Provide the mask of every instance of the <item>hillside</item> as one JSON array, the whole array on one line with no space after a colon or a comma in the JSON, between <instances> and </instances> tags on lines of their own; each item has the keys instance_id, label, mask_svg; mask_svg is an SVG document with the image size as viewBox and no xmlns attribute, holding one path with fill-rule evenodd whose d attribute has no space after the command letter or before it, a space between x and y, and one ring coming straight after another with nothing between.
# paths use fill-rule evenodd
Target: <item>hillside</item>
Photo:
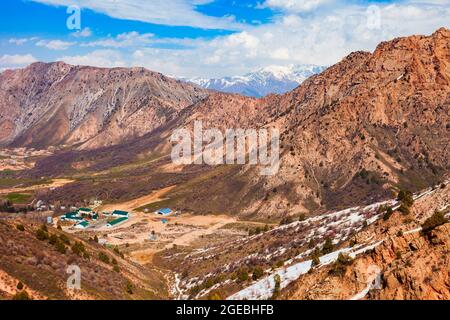
<instances>
[{"instance_id":1,"label":"hillside","mask_svg":"<svg viewBox=\"0 0 450 320\"><path fill-rule=\"evenodd\" d=\"M173 207L202 214L216 212L237 215L251 219L275 221L285 216L322 213L328 210L384 200L394 195L394 190L401 188L417 191L443 181L448 177L449 167L447 160L450 142L448 106L450 102L450 31L443 27L429 36L410 36L381 43L374 52L355 52L319 74L312 76L296 89L283 95L270 95L262 99L223 93L212 93L195 103L187 105L164 122L165 116L149 123L139 139L120 143L134 127L125 123L115 138L118 144L95 150L63 151L37 162L35 168L19 174L25 176L87 175L97 182L88 184L86 180L66 187L74 195L95 194L113 186L100 183L111 179L120 192L108 192L115 201L118 196L141 196L155 189L177 184L170 197ZM281 168L275 176L259 176L259 167L244 165L211 167L193 165L167 168L170 164L170 135L174 129L182 127L192 128L194 120L203 120L204 128L278 128L281 133ZM101 132L83 144L81 148L111 143ZM102 73L117 73L126 71L113 69ZM176 83L198 93L193 86ZM97 171L102 171L102 177L91 177ZM60 196L65 197L67 190L61 190ZM151 108L143 113L154 115ZM49 129L54 127L42 119ZM25 141L19 137L14 142ZM192 94L188 100L194 102Z\"/></svg>"},{"instance_id":2,"label":"hillside","mask_svg":"<svg viewBox=\"0 0 450 320\"><path fill-rule=\"evenodd\" d=\"M17 287L20 281L24 289L34 299L124 299L159 299L168 297L168 289L165 278L159 270L153 269L146 269L125 259L111 249L106 248L93 241L87 241L49 226L45 233L49 238L37 238L37 232L41 227L41 223L17 219L8 221L0 221L0 239L3 244L0 249L0 299L12 299L16 293L21 292ZM81 290L75 290L67 288L66 282L69 276L66 269L71 265L79 266L81 271ZM82 245L75 248L77 242Z\"/></svg>"},{"instance_id":3,"label":"hillside","mask_svg":"<svg viewBox=\"0 0 450 320\"><path fill-rule=\"evenodd\" d=\"M92 149L119 143L142 136L175 117L179 111L203 98L205 94L204 90L192 85L168 78L158 73L149 71L143 68L119 68L109 69L68 65L62 62L53 63L35 63L24 69L4 71L0 76L0 144L5 145L44 148L51 146L76 146L81 149Z\"/></svg>"}]
</instances>

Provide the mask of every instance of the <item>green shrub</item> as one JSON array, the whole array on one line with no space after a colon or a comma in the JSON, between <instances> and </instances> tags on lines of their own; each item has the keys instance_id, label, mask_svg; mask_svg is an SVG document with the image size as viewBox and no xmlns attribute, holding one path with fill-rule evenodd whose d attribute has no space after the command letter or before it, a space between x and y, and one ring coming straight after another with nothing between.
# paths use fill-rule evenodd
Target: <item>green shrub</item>
<instances>
[{"instance_id":1,"label":"green shrub","mask_svg":"<svg viewBox=\"0 0 450 320\"><path fill-rule=\"evenodd\" d=\"M73 253L79 256L83 256L86 250L84 244L81 242L76 241L72 246L71 249Z\"/></svg>"},{"instance_id":2,"label":"green shrub","mask_svg":"<svg viewBox=\"0 0 450 320\"><path fill-rule=\"evenodd\" d=\"M63 254L67 253L66 252L66 247L61 241L57 241L55 245L56 250L60 253Z\"/></svg>"},{"instance_id":3,"label":"green shrub","mask_svg":"<svg viewBox=\"0 0 450 320\"><path fill-rule=\"evenodd\" d=\"M22 290L24 287L23 283L19 281L16 287L17 287L18 290Z\"/></svg>"},{"instance_id":4,"label":"green shrub","mask_svg":"<svg viewBox=\"0 0 450 320\"><path fill-rule=\"evenodd\" d=\"M109 255L104 254L106 253L100 252L98 256L99 260L107 264L111 263L110 262L110 260L108 256Z\"/></svg>"},{"instance_id":5,"label":"green shrub","mask_svg":"<svg viewBox=\"0 0 450 320\"><path fill-rule=\"evenodd\" d=\"M131 282L127 282L126 287L126 292L129 294L133 294L133 292L134 288L132 283Z\"/></svg>"},{"instance_id":6,"label":"green shrub","mask_svg":"<svg viewBox=\"0 0 450 320\"><path fill-rule=\"evenodd\" d=\"M337 276L342 276L344 275L347 268L347 267L353 263L353 259L348 256L347 254L339 253L338 259L336 261L333 265L330 271L330 274Z\"/></svg>"},{"instance_id":7,"label":"green shrub","mask_svg":"<svg viewBox=\"0 0 450 320\"><path fill-rule=\"evenodd\" d=\"M389 206L386 210L386 211L383 216L383 220L386 221L392 216L393 212L392 208L390 207Z\"/></svg>"},{"instance_id":8,"label":"green shrub","mask_svg":"<svg viewBox=\"0 0 450 320\"><path fill-rule=\"evenodd\" d=\"M402 203L398 209L398 211L402 213L404 215L409 215L410 213L410 208L406 205Z\"/></svg>"},{"instance_id":9,"label":"green shrub","mask_svg":"<svg viewBox=\"0 0 450 320\"><path fill-rule=\"evenodd\" d=\"M281 279L280 275L276 274L274 277L274 281L275 283L273 292L272 297L272 299L276 299L278 296L280 292L281 288Z\"/></svg>"},{"instance_id":10,"label":"green shrub","mask_svg":"<svg viewBox=\"0 0 450 320\"><path fill-rule=\"evenodd\" d=\"M334 247L332 243L332 239L329 237L327 237L325 241L325 243L322 248L322 255L329 254L329 253L333 252Z\"/></svg>"},{"instance_id":11,"label":"green shrub","mask_svg":"<svg viewBox=\"0 0 450 320\"><path fill-rule=\"evenodd\" d=\"M400 190L397 197L397 200L403 203L405 206L410 207L412 206L414 202L412 193L410 191L404 190Z\"/></svg>"},{"instance_id":12,"label":"green shrub","mask_svg":"<svg viewBox=\"0 0 450 320\"><path fill-rule=\"evenodd\" d=\"M43 241L47 240L49 237L47 232L41 229L38 229L36 232L36 236L38 240Z\"/></svg>"},{"instance_id":13,"label":"green shrub","mask_svg":"<svg viewBox=\"0 0 450 320\"><path fill-rule=\"evenodd\" d=\"M237 275L237 281L240 282L244 282L248 280L249 278L249 276L247 270L242 269L238 271L236 277Z\"/></svg>"},{"instance_id":14,"label":"green shrub","mask_svg":"<svg viewBox=\"0 0 450 320\"><path fill-rule=\"evenodd\" d=\"M445 217L443 212L439 211L436 211L433 215L424 222L422 226L422 232L425 234L429 233L437 227L444 224L449 221L445 218Z\"/></svg>"},{"instance_id":15,"label":"green shrub","mask_svg":"<svg viewBox=\"0 0 450 320\"><path fill-rule=\"evenodd\" d=\"M15 294L12 298L12 300L31 300L31 298L27 291L25 290L23 290Z\"/></svg>"},{"instance_id":16,"label":"green shrub","mask_svg":"<svg viewBox=\"0 0 450 320\"><path fill-rule=\"evenodd\" d=\"M264 274L264 272L262 268L261 267L257 267L253 270L252 274L252 278L253 280L257 280L263 276Z\"/></svg>"},{"instance_id":17,"label":"green shrub","mask_svg":"<svg viewBox=\"0 0 450 320\"><path fill-rule=\"evenodd\" d=\"M20 231L25 231L25 228L23 224L19 224L15 227Z\"/></svg>"}]
</instances>

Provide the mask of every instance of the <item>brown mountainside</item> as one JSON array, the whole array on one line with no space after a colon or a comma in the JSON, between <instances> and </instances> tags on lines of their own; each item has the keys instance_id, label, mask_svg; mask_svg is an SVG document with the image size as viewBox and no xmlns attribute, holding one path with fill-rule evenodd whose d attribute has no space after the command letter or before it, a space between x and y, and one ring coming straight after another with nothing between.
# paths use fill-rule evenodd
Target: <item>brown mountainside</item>
<instances>
[{"instance_id":1,"label":"brown mountainside","mask_svg":"<svg viewBox=\"0 0 450 320\"><path fill-rule=\"evenodd\" d=\"M192 85L174 80L142 68L117 68L109 69L68 65L61 62L54 63L35 63L24 69L4 72L0 76L0 128L1 132L0 143L16 146L29 146L42 148L61 145L79 145L83 149L91 149L119 143L142 136L174 117L180 110L204 97L206 91Z\"/></svg>"},{"instance_id":2,"label":"brown mountainside","mask_svg":"<svg viewBox=\"0 0 450 320\"><path fill-rule=\"evenodd\" d=\"M16 145L51 144L64 143L81 144L81 149L120 143L100 150L62 153L37 163L37 176L51 167L54 174L64 174L67 167L73 172L77 162L83 161L83 170L103 169L135 161L146 154L164 156L170 153L169 137L174 128L191 125L195 119L202 119L204 127L237 128L278 127L281 132L281 167L277 175L262 177L254 166L228 166L224 168L213 168L203 178L191 179L188 187L174 189L174 206L197 212L218 212L237 213L266 219L282 215L324 211L331 208L343 207L363 202L372 202L390 195L392 186L418 190L445 179L449 171L448 161L450 140L449 112L450 98L450 31L443 27L429 36L412 36L381 43L373 53L355 52L320 74L310 78L295 90L284 95L271 95L261 99L249 98L230 94L206 92L142 69L102 69L68 66L60 63L48 65L36 64L24 70L3 73L0 80L3 89L0 107L3 111L8 107L5 101L11 101L27 112L4 116L1 123L3 141L12 141ZM36 106L32 99L47 111L43 117L25 120L37 116L31 111ZM132 143L120 144L123 139L143 136ZM64 169L54 171L59 160L64 160ZM37 99L27 98L25 86ZM42 83L43 88L37 89L33 82ZM54 68L64 70L53 76ZM76 113L79 117L65 118ZM20 86L22 94L15 93ZM206 167L198 172L203 175ZM220 179L205 179L212 176Z\"/></svg>"}]
</instances>

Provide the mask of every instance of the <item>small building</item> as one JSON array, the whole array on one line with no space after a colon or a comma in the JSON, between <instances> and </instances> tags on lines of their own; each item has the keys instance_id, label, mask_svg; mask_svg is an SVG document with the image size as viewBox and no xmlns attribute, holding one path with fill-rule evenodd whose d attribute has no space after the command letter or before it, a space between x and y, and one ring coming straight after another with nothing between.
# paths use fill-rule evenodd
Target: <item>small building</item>
<instances>
[{"instance_id":1,"label":"small building","mask_svg":"<svg viewBox=\"0 0 450 320\"><path fill-rule=\"evenodd\" d=\"M91 215L93 214L93 210L89 208L79 208L78 211L79 214L84 215L82 214L87 215Z\"/></svg>"},{"instance_id":2,"label":"small building","mask_svg":"<svg viewBox=\"0 0 450 320\"><path fill-rule=\"evenodd\" d=\"M83 220L83 219L79 214L78 212L70 212L65 214L61 216L60 215L60 220L63 221L72 221L79 222Z\"/></svg>"},{"instance_id":3,"label":"small building","mask_svg":"<svg viewBox=\"0 0 450 320\"><path fill-rule=\"evenodd\" d=\"M157 214L164 216L167 216L173 213L173 211L169 208L163 208L156 211L156 215Z\"/></svg>"},{"instance_id":4,"label":"small building","mask_svg":"<svg viewBox=\"0 0 450 320\"><path fill-rule=\"evenodd\" d=\"M128 217L120 217L112 221L108 222L106 226L109 227L113 227L119 225L119 224L124 222L128 220Z\"/></svg>"},{"instance_id":5,"label":"small building","mask_svg":"<svg viewBox=\"0 0 450 320\"><path fill-rule=\"evenodd\" d=\"M127 217L128 219L129 213L126 211L118 210L114 210L112 213L113 216L122 217Z\"/></svg>"},{"instance_id":6,"label":"small building","mask_svg":"<svg viewBox=\"0 0 450 320\"><path fill-rule=\"evenodd\" d=\"M84 220L80 222L75 225L74 227L78 229L84 229L88 227L89 226L89 222Z\"/></svg>"}]
</instances>

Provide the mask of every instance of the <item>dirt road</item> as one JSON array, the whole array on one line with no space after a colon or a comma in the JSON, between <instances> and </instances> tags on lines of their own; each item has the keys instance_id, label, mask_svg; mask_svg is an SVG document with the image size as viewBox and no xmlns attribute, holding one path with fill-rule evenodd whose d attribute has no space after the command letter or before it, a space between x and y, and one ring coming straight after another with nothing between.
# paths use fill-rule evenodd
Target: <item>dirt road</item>
<instances>
[{"instance_id":1,"label":"dirt road","mask_svg":"<svg viewBox=\"0 0 450 320\"><path fill-rule=\"evenodd\" d=\"M51 183L38 185L35 185L27 187L16 187L12 188L0 189L0 194L16 193L25 192L35 191L35 190L51 188L56 188L61 187L67 184L74 182L74 180L66 179L53 179Z\"/></svg>"},{"instance_id":2,"label":"dirt road","mask_svg":"<svg viewBox=\"0 0 450 320\"><path fill-rule=\"evenodd\" d=\"M155 191L148 195L122 203L102 205L98 210L101 211L109 211L116 210L133 211L133 210L148 204L159 201L164 199L164 195L171 191L175 186L171 186L166 188Z\"/></svg>"}]
</instances>

